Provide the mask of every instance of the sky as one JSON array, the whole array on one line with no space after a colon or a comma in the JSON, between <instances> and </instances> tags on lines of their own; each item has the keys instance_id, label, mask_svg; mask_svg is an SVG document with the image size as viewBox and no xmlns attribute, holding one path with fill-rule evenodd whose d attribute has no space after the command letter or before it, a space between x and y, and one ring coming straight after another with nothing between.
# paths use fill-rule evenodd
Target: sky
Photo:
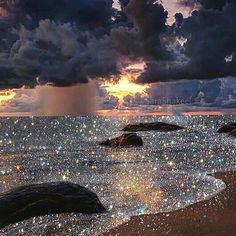
<instances>
[{"instance_id":1,"label":"sky","mask_svg":"<svg viewBox=\"0 0 236 236\"><path fill-rule=\"evenodd\" d=\"M235 114L236 102L236 24L236 0L164 0L160 1L152 0L98 0L58 0L45 1L23 0L1 0L0 8L0 116L45 115L161 115Z\"/></svg>"}]
</instances>

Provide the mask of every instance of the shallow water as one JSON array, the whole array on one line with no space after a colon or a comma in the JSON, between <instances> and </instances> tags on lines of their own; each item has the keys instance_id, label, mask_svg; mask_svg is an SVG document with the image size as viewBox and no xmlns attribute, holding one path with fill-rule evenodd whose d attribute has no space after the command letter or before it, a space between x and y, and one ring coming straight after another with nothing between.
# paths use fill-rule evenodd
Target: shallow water
<instances>
[{"instance_id":1,"label":"shallow water","mask_svg":"<svg viewBox=\"0 0 236 236\"><path fill-rule=\"evenodd\" d=\"M235 150L236 140L228 137L223 134L217 134L216 130L223 124L233 121L233 117L218 116L204 117L175 117L130 117L122 118L88 117L34 118L0 118L0 143L1 147L0 164L0 186L2 191L24 184L57 181L69 181L81 184L96 192L108 210L106 214L90 216L85 216L73 214L66 214L34 218L15 225L10 226L0 231L4 235L46 235L50 233L54 235L97 235L119 225L135 215L149 214L172 211L209 198L222 191L225 187L224 183L205 174L223 170L234 170L236 166ZM120 130L128 123L139 122L152 122L155 121L163 121L186 126L187 129L169 133L151 132L140 132L145 144L143 148L117 149L105 148L98 145L99 141L116 136L121 134Z\"/></svg>"}]
</instances>

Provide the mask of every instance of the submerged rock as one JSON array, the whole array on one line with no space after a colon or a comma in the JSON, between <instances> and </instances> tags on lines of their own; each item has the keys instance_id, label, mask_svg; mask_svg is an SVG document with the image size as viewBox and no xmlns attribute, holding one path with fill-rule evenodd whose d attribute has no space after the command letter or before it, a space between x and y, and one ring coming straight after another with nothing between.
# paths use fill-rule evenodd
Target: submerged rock
<instances>
[{"instance_id":1,"label":"submerged rock","mask_svg":"<svg viewBox=\"0 0 236 236\"><path fill-rule=\"evenodd\" d=\"M141 131L155 131L166 132L180 130L185 128L182 127L177 125L160 122L155 122L151 123L144 123L134 124L130 124L125 127L124 127L122 131L136 132Z\"/></svg>"},{"instance_id":2,"label":"submerged rock","mask_svg":"<svg viewBox=\"0 0 236 236\"><path fill-rule=\"evenodd\" d=\"M230 123L228 124L223 126L219 129L218 130L217 132L220 133L229 133L233 131L235 128L236 130L236 123Z\"/></svg>"},{"instance_id":3,"label":"submerged rock","mask_svg":"<svg viewBox=\"0 0 236 236\"><path fill-rule=\"evenodd\" d=\"M236 129L232 130L229 134L229 136L234 137L236 137Z\"/></svg>"},{"instance_id":4,"label":"submerged rock","mask_svg":"<svg viewBox=\"0 0 236 236\"><path fill-rule=\"evenodd\" d=\"M30 218L40 216L52 214L69 213L81 213L86 214L101 213L106 210L98 198L96 194L82 186L75 184L69 183L60 182L56 183L50 183L38 184L20 187L0 195L0 229L10 224L16 223Z\"/></svg>"},{"instance_id":5,"label":"submerged rock","mask_svg":"<svg viewBox=\"0 0 236 236\"><path fill-rule=\"evenodd\" d=\"M100 143L100 145L104 146L115 147L113 148L122 147L134 147L141 146L143 145L143 141L141 137L140 137L135 133L127 133L113 139L109 139L105 141Z\"/></svg>"}]
</instances>

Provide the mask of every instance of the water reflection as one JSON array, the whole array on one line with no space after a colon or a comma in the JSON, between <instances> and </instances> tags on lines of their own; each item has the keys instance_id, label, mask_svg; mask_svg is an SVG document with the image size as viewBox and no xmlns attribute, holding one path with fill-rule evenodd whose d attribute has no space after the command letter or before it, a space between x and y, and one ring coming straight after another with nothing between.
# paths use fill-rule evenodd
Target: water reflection
<instances>
[{"instance_id":1,"label":"water reflection","mask_svg":"<svg viewBox=\"0 0 236 236\"><path fill-rule=\"evenodd\" d=\"M163 194L161 188L153 180L154 177L152 172L148 172L145 167L142 172L138 171L139 170L128 169L125 171L118 173L115 177L115 182L113 182L114 186L111 188L114 189L114 197L116 202L123 203L122 208L127 208L127 214L129 211L133 214L143 214L147 211L154 212L159 210L162 204L163 198Z\"/></svg>"}]
</instances>

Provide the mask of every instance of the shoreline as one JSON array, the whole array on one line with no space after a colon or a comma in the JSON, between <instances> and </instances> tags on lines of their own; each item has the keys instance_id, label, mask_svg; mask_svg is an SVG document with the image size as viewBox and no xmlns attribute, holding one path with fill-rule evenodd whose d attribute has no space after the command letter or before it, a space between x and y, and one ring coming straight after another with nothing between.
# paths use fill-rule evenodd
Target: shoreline
<instances>
[{"instance_id":1,"label":"shoreline","mask_svg":"<svg viewBox=\"0 0 236 236\"><path fill-rule=\"evenodd\" d=\"M113 235L120 236L160 236L164 235L177 236L198 236L202 235L206 236L225 235L235 235L236 229L236 172L230 171L232 172L222 172L211 174L215 178L223 180L226 185L226 189L219 193L219 194L208 200L196 203L183 209L168 213L160 213L153 215L147 215L135 217L132 217L130 221L108 232L103 234L103 236L109 236Z\"/></svg>"}]
</instances>

